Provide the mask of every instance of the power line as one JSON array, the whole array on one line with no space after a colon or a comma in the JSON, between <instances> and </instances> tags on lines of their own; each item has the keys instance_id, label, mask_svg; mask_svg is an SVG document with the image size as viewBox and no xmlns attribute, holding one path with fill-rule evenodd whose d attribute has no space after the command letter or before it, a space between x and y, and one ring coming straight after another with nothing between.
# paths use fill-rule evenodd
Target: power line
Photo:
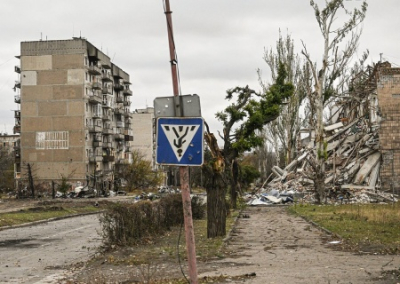
<instances>
[{"instance_id":1,"label":"power line","mask_svg":"<svg viewBox=\"0 0 400 284\"><path fill-rule=\"evenodd\" d=\"M13 57L8 60L0 64L0 66L1 66L7 63L13 59L15 58Z\"/></svg>"}]
</instances>

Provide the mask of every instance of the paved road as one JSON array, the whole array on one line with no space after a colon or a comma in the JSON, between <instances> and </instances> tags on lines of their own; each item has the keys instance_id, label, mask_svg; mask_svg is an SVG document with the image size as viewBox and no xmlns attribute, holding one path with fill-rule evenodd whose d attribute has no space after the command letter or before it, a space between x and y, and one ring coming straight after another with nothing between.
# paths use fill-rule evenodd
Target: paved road
<instances>
[{"instance_id":1,"label":"paved road","mask_svg":"<svg viewBox=\"0 0 400 284\"><path fill-rule=\"evenodd\" d=\"M95 252L95 250L100 244L101 239L98 233L100 230L100 224L98 220L98 215L87 215L85 216L64 219L62 220L49 222L33 226L24 227L0 231L0 283L56 283L58 278L62 278L64 270L68 265L89 259Z\"/></svg>"}]
</instances>

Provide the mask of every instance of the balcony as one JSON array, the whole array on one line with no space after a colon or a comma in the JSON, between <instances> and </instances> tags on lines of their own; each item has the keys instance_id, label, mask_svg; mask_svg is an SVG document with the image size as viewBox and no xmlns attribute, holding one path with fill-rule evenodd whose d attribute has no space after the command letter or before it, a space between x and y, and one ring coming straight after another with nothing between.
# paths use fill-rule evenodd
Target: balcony
<instances>
[{"instance_id":1,"label":"balcony","mask_svg":"<svg viewBox=\"0 0 400 284\"><path fill-rule=\"evenodd\" d=\"M124 89L123 92L124 95L128 96L132 96L132 91L129 89Z\"/></svg>"},{"instance_id":2,"label":"balcony","mask_svg":"<svg viewBox=\"0 0 400 284\"><path fill-rule=\"evenodd\" d=\"M124 106L130 106L131 104L131 102L129 101L125 101L123 102Z\"/></svg>"},{"instance_id":3,"label":"balcony","mask_svg":"<svg viewBox=\"0 0 400 284\"><path fill-rule=\"evenodd\" d=\"M103 142L103 148L112 148L112 142Z\"/></svg>"},{"instance_id":4,"label":"balcony","mask_svg":"<svg viewBox=\"0 0 400 284\"><path fill-rule=\"evenodd\" d=\"M102 140L102 135L100 134L95 134L93 137L93 141L97 142L101 142Z\"/></svg>"},{"instance_id":5,"label":"balcony","mask_svg":"<svg viewBox=\"0 0 400 284\"><path fill-rule=\"evenodd\" d=\"M110 73L106 72L105 72L103 73L102 74L102 80L105 82L111 82L113 81L113 77Z\"/></svg>"},{"instance_id":6,"label":"balcony","mask_svg":"<svg viewBox=\"0 0 400 284\"><path fill-rule=\"evenodd\" d=\"M133 130L132 130L128 128L127 128L125 129L124 129L123 133L125 134L123 135L128 135L133 136Z\"/></svg>"},{"instance_id":7,"label":"balcony","mask_svg":"<svg viewBox=\"0 0 400 284\"><path fill-rule=\"evenodd\" d=\"M125 138L123 134L117 133L115 134L114 135L115 140L119 140L120 141L124 140L124 138Z\"/></svg>"},{"instance_id":8,"label":"balcony","mask_svg":"<svg viewBox=\"0 0 400 284\"><path fill-rule=\"evenodd\" d=\"M93 138L93 147L102 147L103 145L102 138L102 134L100 133L96 133Z\"/></svg>"},{"instance_id":9,"label":"balcony","mask_svg":"<svg viewBox=\"0 0 400 284\"><path fill-rule=\"evenodd\" d=\"M117 96L116 98L116 102L119 103L124 103L124 98L121 96Z\"/></svg>"},{"instance_id":10,"label":"balcony","mask_svg":"<svg viewBox=\"0 0 400 284\"><path fill-rule=\"evenodd\" d=\"M101 73L101 68L100 68L96 65L93 64L88 67L88 72L93 75L100 75Z\"/></svg>"},{"instance_id":11,"label":"balcony","mask_svg":"<svg viewBox=\"0 0 400 284\"><path fill-rule=\"evenodd\" d=\"M125 89L124 86L125 85L120 84L116 83L118 84L114 84L114 89L117 91L121 91Z\"/></svg>"},{"instance_id":12,"label":"balcony","mask_svg":"<svg viewBox=\"0 0 400 284\"><path fill-rule=\"evenodd\" d=\"M129 118L130 116L130 114L129 107L125 107L124 112L125 113L123 113L126 118Z\"/></svg>"},{"instance_id":13,"label":"balcony","mask_svg":"<svg viewBox=\"0 0 400 284\"><path fill-rule=\"evenodd\" d=\"M101 64L104 69L112 69L111 62L108 60L104 60L100 62L102 63Z\"/></svg>"},{"instance_id":14,"label":"balcony","mask_svg":"<svg viewBox=\"0 0 400 284\"><path fill-rule=\"evenodd\" d=\"M21 96L19 95L15 95L14 98L14 102L17 103L21 103Z\"/></svg>"},{"instance_id":15,"label":"balcony","mask_svg":"<svg viewBox=\"0 0 400 284\"><path fill-rule=\"evenodd\" d=\"M100 89L98 90L102 89L102 83L98 82L93 82L92 85L92 89Z\"/></svg>"},{"instance_id":16,"label":"balcony","mask_svg":"<svg viewBox=\"0 0 400 284\"><path fill-rule=\"evenodd\" d=\"M14 118L20 118L21 116L21 111L17 110L15 110L14 113Z\"/></svg>"},{"instance_id":17,"label":"balcony","mask_svg":"<svg viewBox=\"0 0 400 284\"><path fill-rule=\"evenodd\" d=\"M16 88L21 88L21 82L19 81L15 81L15 84L13 89L14 89L15 92Z\"/></svg>"},{"instance_id":18,"label":"balcony","mask_svg":"<svg viewBox=\"0 0 400 284\"><path fill-rule=\"evenodd\" d=\"M102 119L106 121L108 121L112 120L112 116L109 114L103 114Z\"/></svg>"},{"instance_id":19,"label":"balcony","mask_svg":"<svg viewBox=\"0 0 400 284\"><path fill-rule=\"evenodd\" d=\"M21 126L19 125L17 125L13 127L13 132L14 134L21 133Z\"/></svg>"},{"instance_id":20,"label":"balcony","mask_svg":"<svg viewBox=\"0 0 400 284\"><path fill-rule=\"evenodd\" d=\"M103 97L103 101L102 104L103 108L112 108L113 106L113 101L110 99L104 99Z\"/></svg>"},{"instance_id":21,"label":"balcony","mask_svg":"<svg viewBox=\"0 0 400 284\"><path fill-rule=\"evenodd\" d=\"M103 128L103 134L107 135L111 135L115 133L114 132L112 128Z\"/></svg>"},{"instance_id":22,"label":"balcony","mask_svg":"<svg viewBox=\"0 0 400 284\"><path fill-rule=\"evenodd\" d=\"M124 121L117 121L116 123L116 127L119 128L124 128L125 126L125 125Z\"/></svg>"},{"instance_id":23,"label":"balcony","mask_svg":"<svg viewBox=\"0 0 400 284\"><path fill-rule=\"evenodd\" d=\"M89 97L89 103L96 104L102 104L103 100L104 99L100 96L94 95L90 96Z\"/></svg>"},{"instance_id":24,"label":"balcony","mask_svg":"<svg viewBox=\"0 0 400 284\"><path fill-rule=\"evenodd\" d=\"M102 92L103 95L110 95L111 97L112 93L112 89L109 87L103 87Z\"/></svg>"},{"instance_id":25,"label":"balcony","mask_svg":"<svg viewBox=\"0 0 400 284\"><path fill-rule=\"evenodd\" d=\"M92 133L99 133L103 131L102 126L92 125L90 126L89 127L89 132Z\"/></svg>"},{"instance_id":26,"label":"balcony","mask_svg":"<svg viewBox=\"0 0 400 284\"><path fill-rule=\"evenodd\" d=\"M102 119L102 112L100 111L96 111L92 113L92 118L97 119Z\"/></svg>"},{"instance_id":27,"label":"balcony","mask_svg":"<svg viewBox=\"0 0 400 284\"><path fill-rule=\"evenodd\" d=\"M134 141L134 137L130 135L125 135L125 141Z\"/></svg>"},{"instance_id":28,"label":"balcony","mask_svg":"<svg viewBox=\"0 0 400 284\"><path fill-rule=\"evenodd\" d=\"M93 147L103 147L103 142L99 141L94 141L93 143Z\"/></svg>"},{"instance_id":29,"label":"balcony","mask_svg":"<svg viewBox=\"0 0 400 284\"><path fill-rule=\"evenodd\" d=\"M103 155L103 162L114 162L115 160L115 156L107 155Z\"/></svg>"},{"instance_id":30,"label":"balcony","mask_svg":"<svg viewBox=\"0 0 400 284\"><path fill-rule=\"evenodd\" d=\"M94 156L90 156L89 158L89 162L91 163L102 162L103 158L102 155L98 155Z\"/></svg>"},{"instance_id":31,"label":"balcony","mask_svg":"<svg viewBox=\"0 0 400 284\"><path fill-rule=\"evenodd\" d=\"M21 69L20 66L15 66L14 68L16 69L14 69L16 73L20 74L21 73Z\"/></svg>"},{"instance_id":32,"label":"balcony","mask_svg":"<svg viewBox=\"0 0 400 284\"><path fill-rule=\"evenodd\" d=\"M125 110L121 108L116 108L115 110L114 108L114 113L117 114L124 115L125 114Z\"/></svg>"}]
</instances>

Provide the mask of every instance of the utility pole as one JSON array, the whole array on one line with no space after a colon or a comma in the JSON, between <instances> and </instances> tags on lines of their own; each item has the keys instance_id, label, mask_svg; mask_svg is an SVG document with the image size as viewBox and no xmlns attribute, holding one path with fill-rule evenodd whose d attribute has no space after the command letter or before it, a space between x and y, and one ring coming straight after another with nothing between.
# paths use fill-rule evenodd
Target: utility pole
<instances>
[{"instance_id":1,"label":"utility pole","mask_svg":"<svg viewBox=\"0 0 400 284\"><path fill-rule=\"evenodd\" d=\"M185 228L186 245L188 262L190 281L191 284L198 284L197 273L194 230L193 224L191 202L189 184L189 166L180 166L180 179L184 218ZM169 0L165 0L165 11L167 22L168 37L169 41L170 60L173 86L173 90L175 105L175 110L176 116L182 116L181 107L179 97L179 86L177 68L177 64L178 64L176 56L175 44L173 34L172 18L170 9Z\"/></svg>"}]
</instances>

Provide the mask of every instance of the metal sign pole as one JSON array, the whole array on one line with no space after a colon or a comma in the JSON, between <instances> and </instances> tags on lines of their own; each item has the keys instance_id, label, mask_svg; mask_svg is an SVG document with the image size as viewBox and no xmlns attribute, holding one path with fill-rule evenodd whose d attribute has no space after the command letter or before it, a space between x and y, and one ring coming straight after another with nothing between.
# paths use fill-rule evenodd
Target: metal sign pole
<instances>
[{"instance_id":1,"label":"metal sign pole","mask_svg":"<svg viewBox=\"0 0 400 284\"><path fill-rule=\"evenodd\" d=\"M185 228L186 245L187 251L188 263L190 280L192 284L198 284L197 273L195 243L194 230L192 216L191 200L190 196L188 166L180 166L180 178L183 208ZM173 36L172 20L169 2L169 0L165 0L166 7L165 14L166 12L168 34L170 55L170 59L172 76L174 97L176 97L175 104L176 116L182 116L182 110L179 101L179 89L177 71L177 62L175 50L175 44Z\"/></svg>"}]
</instances>

